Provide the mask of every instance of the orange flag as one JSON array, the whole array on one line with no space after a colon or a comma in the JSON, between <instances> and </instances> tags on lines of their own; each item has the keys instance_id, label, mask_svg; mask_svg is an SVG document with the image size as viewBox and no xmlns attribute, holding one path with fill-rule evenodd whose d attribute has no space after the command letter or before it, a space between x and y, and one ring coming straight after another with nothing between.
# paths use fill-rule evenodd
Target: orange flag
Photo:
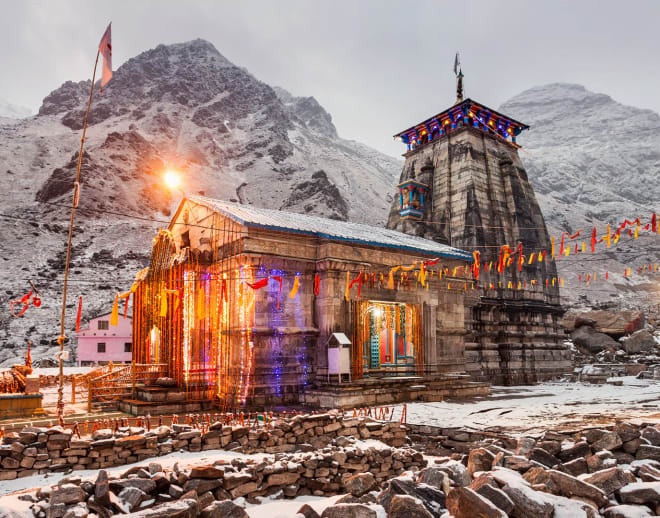
<instances>
[{"instance_id":1,"label":"orange flag","mask_svg":"<svg viewBox=\"0 0 660 518\"><path fill-rule=\"evenodd\" d=\"M111 33L111 22L107 28L99 44L99 53L103 56L103 60L101 84L101 94L103 91L103 87L112 79L112 56Z\"/></svg>"}]
</instances>

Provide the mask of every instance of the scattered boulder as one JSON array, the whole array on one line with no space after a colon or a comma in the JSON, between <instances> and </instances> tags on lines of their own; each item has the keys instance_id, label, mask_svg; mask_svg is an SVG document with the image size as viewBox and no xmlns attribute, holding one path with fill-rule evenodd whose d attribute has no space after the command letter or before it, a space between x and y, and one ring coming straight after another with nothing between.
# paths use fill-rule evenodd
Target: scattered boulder
<instances>
[{"instance_id":1,"label":"scattered boulder","mask_svg":"<svg viewBox=\"0 0 660 518\"><path fill-rule=\"evenodd\" d=\"M629 354L645 353L655 349L657 345L653 336L651 333L644 329L640 329L628 337L622 340L624 350Z\"/></svg>"},{"instance_id":2,"label":"scattered boulder","mask_svg":"<svg viewBox=\"0 0 660 518\"><path fill-rule=\"evenodd\" d=\"M86 497L86 493L80 486L72 484L65 484L54 489L50 496L50 505L64 504L67 505L85 501Z\"/></svg>"},{"instance_id":3,"label":"scattered boulder","mask_svg":"<svg viewBox=\"0 0 660 518\"><path fill-rule=\"evenodd\" d=\"M577 346L587 350L590 354L595 354L608 349L614 350L618 349L619 345L613 338L606 334L597 331L592 327L584 325L580 327L572 332L570 336L574 344Z\"/></svg>"},{"instance_id":4,"label":"scattered boulder","mask_svg":"<svg viewBox=\"0 0 660 518\"><path fill-rule=\"evenodd\" d=\"M619 492L622 502L628 504L646 504L655 506L660 504L660 482L639 482L625 485Z\"/></svg>"},{"instance_id":5,"label":"scattered boulder","mask_svg":"<svg viewBox=\"0 0 660 518\"><path fill-rule=\"evenodd\" d=\"M491 470L495 455L484 448L478 448L470 451L468 458L467 471L471 478L475 472L486 471Z\"/></svg>"},{"instance_id":6,"label":"scattered boulder","mask_svg":"<svg viewBox=\"0 0 660 518\"><path fill-rule=\"evenodd\" d=\"M375 510L364 504L336 504L326 508L322 513L321 518L377 518L377 514Z\"/></svg>"},{"instance_id":7,"label":"scattered boulder","mask_svg":"<svg viewBox=\"0 0 660 518\"><path fill-rule=\"evenodd\" d=\"M645 518L654 516L648 508L640 506L624 505L617 505L609 507L604 510L604 514L605 518Z\"/></svg>"},{"instance_id":8,"label":"scattered boulder","mask_svg":"<svg viewBox=\"0 0 660 518\"><path fill-rule=\"evenodd\" d=\"M231 500L227 500L223 501L215 501L211 504L203 509L200 514L200 518L249 518L249 516L245 510ZM307 518L320 518L318 514L315 516L309 515L303 515Z\"/></svg>"},{"instance_id":9,"label":"scattered boulder","mask_svg":"<svg viewBox=\"0 0 660 518\"><path fill-rule=\"evenodd\" d=\"M376 487L376 481L374 477L371 473L361 473L353 476L347 479L344 483L346 489L355 497L360 497L367 493Z\"/></svg>"},{"instance_id":10,"label":"scattered boulder","mask_svg":"<svg viewBox=\"0 0 660 518\"><path fill-rule=\"evenodd\" d=\"M515 518L552 518L554 511L554 507L547 499L543 497L543 493L536 492L529 487L521 483L505 485L502 489L515 505L514 511L510 515Z\"/></svg>"},{"instance_id":11,"label":"scattered boulder","mask_svg":"<svg viewBox=\"0 0 660 518\"><path fill-rule=\"evenodd\" d=\"M500 509L487 499L473 490L466 487L456 487L451 490L447 496L447 508L454 518L505 518L507 515Z\"/></svg>"},{"instance_id":12,"label":"scattered boulder","mask_svg":"<svg viewBox=\"0 0 660 518\"><path fill-rule=\"evenodd\" d=\"M545 470L541 468L533 468L523 475L523 479L533 485L544 485L548 491L558 496L584 498L596 503L598 508L607 504L608 500L606 494L601 490L595 486L578 479L568 474L555 470Z\"/></svg>"},{"instance_id":13,"label":"scattered boulder","mask_svg":"<svg viewBox=\"0 0 660 518\"><path fill-rule=\"evenodd\" d=\"M583 479L583 481L598 488L608 496L612 494L628 484L635 483L635 477L628 471L626 471L618 467L614 467L596 472Z\"/></svg>"},{"instance_id":14,"label":"scattered boulder","mask_svg":"<svg viewBox=\"0 0 660 518\"><path fill-rule=\"evenodd\" d=\"M420 471L417 480L418 483L423 483L436 488L442 491L446 494L448 493L451 487L450 479L446 471L441 469L438 466L432 465Z\"/></svg>"},{"instance_id":15,"label":"scattered boulder","mask_svg":"<svg viewBox=\"0 0 660 518\"><path fill-rule=\"evenodd\" d=\"M424 505L419 499L406 495L394 495L391 500L390 506L387 513L388 518L433 518L434 515L427 511Z\"/></svg>"},{"instance_id":16,"label":"scattered boulder","mask_svg":"<svg viewBox=\"0 0 660 518\"><path fill-rule=\"evenodd\" d=\"M297 515L301 515L305 518L321 518L321 517L310 505L306 504L305 504L297 511ZM215 518L217 517L213 517L211 518Z\"/></svg>"}]
</instances>

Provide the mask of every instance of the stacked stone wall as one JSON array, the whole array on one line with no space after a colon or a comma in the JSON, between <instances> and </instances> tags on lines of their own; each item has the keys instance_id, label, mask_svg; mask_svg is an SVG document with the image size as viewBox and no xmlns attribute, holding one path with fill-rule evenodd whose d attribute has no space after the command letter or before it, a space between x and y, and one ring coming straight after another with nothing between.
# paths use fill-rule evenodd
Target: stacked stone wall
<instances>
[{"instance_id":1,"label":"stacked stone wall","mask_svg":"<svg viewBox=\"0 0 660 518\"><path fill-rule=\"evenodd\" d=\"M406 441L406 428L398 423L376 421L362 417L351 418L332 413L311 415L301 415L286 419L274 420L270 425L253 428L245 426L230 426L217 422L211 425L208 430L195 429L189 425L160 426L156 429L147 431L138 427L121 427L114 431L107 429L97 430L88 437L74 437L72 430L57 426L49 428L28 427L17 433L7 433L0 446L0 480L9 480L43 473L75 470L107 468L132 463L178 451L229 450L248 454L257 453L275 454L308 451L325 447L336 437L349 436L365 439L376 438L392 446L403 446Z\"/></svg>"}]
</instances>

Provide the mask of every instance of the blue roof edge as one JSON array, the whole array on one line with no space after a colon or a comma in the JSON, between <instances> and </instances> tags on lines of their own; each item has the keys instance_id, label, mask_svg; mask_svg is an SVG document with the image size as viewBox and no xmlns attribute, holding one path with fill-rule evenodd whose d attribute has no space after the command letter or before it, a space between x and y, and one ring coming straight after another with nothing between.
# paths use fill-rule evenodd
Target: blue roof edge
<instances>
[{"instance_id":1,"label":"blue roof edge","mask_svg":"<svg viewBox=\"0 0 660 518\"><path fill-rule=\"evenodd\" d=\"M245 225L252 228L256 228L274 230L303 235L315 236L334 241L338 241L349 242L359 244L414 251L437 256L460 259L472 260L472 256L467 252L460 253L442 252L430 250L423 248L404 245L399 245L384 243L377 241L370 241L344 237L310 231L299 230L269 225L257 224L245 221Z\"/></svg>"},{"instance_id":2,"label":"blue roof edge","mask_svg":"<svg viewBox=\"0 0 660 518\"><path fill-rule=\"evenodd\" d=\"M201 203L242 225L253 228L257 228L273 230L303 235L314 236L330 240L364 244L371 246L375 246L419 252L437 256L471 261L473 259L472 255L468 252L457 249L457 253L435 251L424 248L405 245L401 245L389 244L376 241L369 241L332 235L313 231L306 231L271 225L257 224L244 220L235 214L218 206L212 206L204 201L204 197L191 196L186 198L195 203Z\"/></svg>"}]
</instances>

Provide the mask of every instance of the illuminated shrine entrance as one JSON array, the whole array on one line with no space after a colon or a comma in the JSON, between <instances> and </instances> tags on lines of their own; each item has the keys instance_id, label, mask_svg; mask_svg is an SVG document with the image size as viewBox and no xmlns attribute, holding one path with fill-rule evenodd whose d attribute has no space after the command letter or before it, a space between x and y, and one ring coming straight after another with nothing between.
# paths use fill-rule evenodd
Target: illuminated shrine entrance
<instances>
[{"instance_id":1,"label":"illuminated shrine entrance","mask_svg":"<svg viewBox=\"0 0 660 518\"><path fill-rule=\"evenodd\" d=\"M423 374L423 351L420 310L419 305L392 302L370 301L360 301L355 304L355 317L353 364L355 377L383 375L387 376Z\"/></svg>"}]
</instances>

